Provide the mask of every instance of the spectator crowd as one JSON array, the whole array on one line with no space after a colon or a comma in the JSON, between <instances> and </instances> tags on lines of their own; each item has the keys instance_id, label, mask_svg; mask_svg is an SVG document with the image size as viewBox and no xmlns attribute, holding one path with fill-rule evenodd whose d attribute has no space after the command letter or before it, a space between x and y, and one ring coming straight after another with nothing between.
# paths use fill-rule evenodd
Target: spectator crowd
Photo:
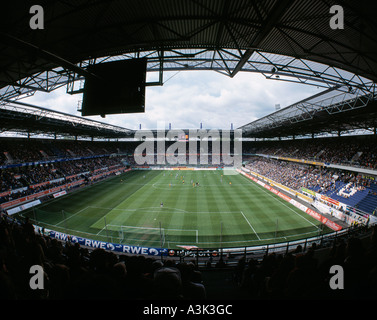
<instances>
[{"instance_id":1,"label":"spectator crowd","mask_svg":"<svg viewBox=\"0 0 377 320\"><path fill-rule=\"evenodd\" d=\"M252 153L269 155L273 156L288 157L298 159L315 161L334 164L340 164L373 169L377 169L377 138L374 135L370 136L359 136L355 137L351 136L332 138L302 139L292 140L253 142L243 142L243 149L244 153Z\"/></svg>"},{"instance_id":2,"label":"spectator crowd","mask_svg":"<svg viewBox=\"0 0 377 320\"><path fill-rule=\"evenodd\" d=\"M6 202L30 195L31 194L76 181L83 178L89 179L91 175L114 168L124 166L122 156L116 156L120 153L123 154L117 145L110 144L76 141L46 141L3 139L0 145L3 163L0 169L0 203ZM85 157L85 159L80 159L80 157Z\"/></svg>"},{"instance_id":3,"label":"spectator crowd","mask_svg":"<svg viewBox=\"0 0 377 320\"><path fill-rule=\"evenodd\" d=\"M269 159L261 157L252 157L246 166L253 171L279 183L300 192L302 187L322 193L325 193L332 190L336 190L336 181L341 181L345 183L351 183L356 188L361 189L370 186L371 181L357 174L350 172L325 168L292 162L273 159Z\"/></svg>"},{"instance_id":4,"label":"spectator crowd","mask_svg":"<svg viewBox=\"0 0 377 320\"><path fill-rule=\"evenodd\" d=\"M0 297L7 299L125 299L129 300L160 299L198 300L208 298L208 287L203 279L203 272L194 261L180 262L170 259L158 259L134 255L118 255L102 249L89 250L76 243L61 242L42 233L36 233L28 219L19 223L4 215L0 219ZM372 235L366 238L352 237L345 240L336 240L325 258L319 259L317 255L318 249L314 246L305 252L299 246L296 251L283 254L269 253L262 260L241 258L233 271L235 285L244 298L330 298L334 296L350 298L377 298L377 233L374 228ZM110 157L109 154L135 151L135 144L79 142L65 141L53 142L25 141L3 140L0 147L2 165L9 163L21 163L66 157L66 161L22 167L0 169L0 192L17 189L26 189L0 198L2 202L52 186L44 185L30 189L30 185L62 179L66 184L67 177L88 171L92 172L120 164L120 157ZM297 190L302 187L324 191L334 189L336 181L351 183L358 188L367 187L372 181L348 172L259 157L252 157L246 166L254 171L275 181ZM356 160L355 153L362 152L357 158L358 164L375 168L375 146L368 143L361 146L347 143L334 146L301 143L301 147L297 144L263 147L258 153L289 156L296 158L311 158L335 161ZM332 291L329 287L329 267L336 264L344 267L347 287L345 291ZM29 285L31 265L41 265L44 271L45 286L43 290L32 290ZM102 157L80 160L69 160L78 156L98 156ZM224 299L234 298L224 294Z\"/></svg>"},{"instance_id":5,"label":"spectator crowd","mask_svg":"<svg viewBox=\"0 0 377 320\"><path fill-rule=\"evenodd\" d=\"M207 293L216 290L216 296L228 301L234 299L360 299L375 299L377 295L377 228L366 229L360 228L345 238L337 238L328 246L323 247L314 243L305 249L299 244L295 250L284 253L267 253L260 259L243 256L238 259L238 265L229 267L225 261L209 271L207 267L196 264L195 260L184 262L165 257L163 259L139 255L119 255L99 248L90 250L75 243L58 241L41 232L37 234L28 219L22 222L11 221L8 217L2 216L0 222L0 299L26 300L31 299L46 300L75 299L84 300L99 299L144 300L204 300L212 297ZM43 287L33 291L30 285L30 268L33 264L43 268ZM332 275L330 268L335 265L344 269L343 290L336 290L329 285ZM211 283L205 275L209 272L221 272L222 268L232 272L232 279L216 276L217 283ZM232 281L233 291L229 291L229 281Z\"/></svg>"},{"instance_id":6,"label":"spectator crowd","mask_svg":"<svg viewBox=\"0 0 377 320\"><path fill-rule=\"evenodd\" d=\"M100 248L90 251L76 243L67 242L63 243L46 235L34 232L34 226L27 220L21 223L12 222L6 217L2 217L0 221L0 299L81 299L125 299L129 300L152 299L206 299L206 289L202 282L201 273L193 262L186 262L178 263L170 259L163 261L157 259L134 255L118 255ZM34 291L29 284L31 276L29 268L34 265L42 266L44 273L43 288Z\"/></svg>"}]
</instances>

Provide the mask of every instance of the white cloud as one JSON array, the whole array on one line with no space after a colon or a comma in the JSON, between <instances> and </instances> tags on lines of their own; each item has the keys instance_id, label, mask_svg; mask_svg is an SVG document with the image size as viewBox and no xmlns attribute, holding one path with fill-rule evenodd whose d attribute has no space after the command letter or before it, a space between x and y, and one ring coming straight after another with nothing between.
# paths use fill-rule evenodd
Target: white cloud
<instances>
[{"instance_id":1,"label":"white cloud","mask_svg":"<svg viewBox=\"0 0 377 320\"><path fill-rule=\"evenodd\" d=\"M186 71L177 73L164 73L165 85L155 87L147 87L145 113L135 114L108 115L104 118L98 117L88 117L88 118L132 129L138 129L140 123L143 129L156 129L158 123L165 122L167 127L170 122L173 128L199 128L200 123L203 122L203 128L218 128L229 129L232 122L236 128L275 111L275 103L285 107L320 91L315 87L280 81L267 80L260 74L240 72L233 79L212 71ZM83 95L68 95L64 87L47 94L36 94L32 97L28 98L26 102L47 108L80 116L80 112L77 111L78 104Z\"/></svg>"},{"instance_id":2,"label":"white cloud","mask_svg":"<svg viewBox=\"0 0 377 320\"><path fill-rule=\"evenodd\" d=\"M50 109L70 114L79 115L81 114L77 112L78 101L81 100L81 96L71 95L67 94L65 86L55 90L49 93L45 93L37 92L32 96L22 101L27 103L41 107Z\"/></svg>"}]
</instances>

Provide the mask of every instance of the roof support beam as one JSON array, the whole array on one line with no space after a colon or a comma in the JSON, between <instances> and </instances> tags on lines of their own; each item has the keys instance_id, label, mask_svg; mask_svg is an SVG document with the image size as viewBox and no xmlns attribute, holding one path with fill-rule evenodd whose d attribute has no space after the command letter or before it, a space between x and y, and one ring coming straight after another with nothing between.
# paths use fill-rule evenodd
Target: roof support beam
<instances>
[{"instance_id":1,"label":"roof support beam","mask_svg":"<svg viewBox=\"0 0 377 320\"><path fill-rule=\"evenodd\" d=\"M159 53L158 54L159 58L158 57L159 63L159 81L149 82L144 85L149 86L162 86L163 84L163 72L164 56L164 52L165 51L161 50L157 52Z\"/></svg>"},{"instance_id":2,"label":"roof support beam","mask_svg":"<svg viewBox=\"0 0 377 320\"><path fill-rule=\"evenodd\" d=\"M250 46L254 48L247 49L234 69L230 76L233 77L242 69L245 64L249 59L254 52L260 45L265 38L269 35L281 18L289 8L292 5L293 1L289 0L280 0L276 2L276 3L269 14L267 19L263 21L262 25L259 32L255 35L254 39L250 45Z\"/></svg>"},{"instance_id":3,"label":"roof support beam","mask_svg":"<svg viewBox=\"0 0 377 320\"><path fill-rule=\"evenodd\" d=\"M3 42L11 46L19 48L29 52L35 53L37 56L64 68L73 71L82 76L87 77L98 78L97 76L74 64L69 61L54 54L38 47L32 44L17 38L11 35L1 32L0 33Z\"/></svg>"}]
</instances>

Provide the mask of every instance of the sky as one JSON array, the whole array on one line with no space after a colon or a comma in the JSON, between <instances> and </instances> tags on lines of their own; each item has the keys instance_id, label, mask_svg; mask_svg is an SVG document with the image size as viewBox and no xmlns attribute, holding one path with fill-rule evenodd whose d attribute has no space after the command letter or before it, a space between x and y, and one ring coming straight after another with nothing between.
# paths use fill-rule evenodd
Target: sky
<instances>
[{"instance_id":1,"label":"sky","mask_svg":"<svg viewBox=\"0 0 377 320\"><path fill-rule=\"evenodd\" d=\"M269 80L259 73L239 72L233 79L214 71L181 71L179 72L164 72L164 86L151 86L146 89L145 113L108 115L104 118L97 116L88 116L87 118L135 130L139 129L140 124L142 129L160 129L162 124L166 128L171 124L172 129L192 129L199 128L201 122L203 129L230 129L232 123L234 129L267 115L275 111L275 105L279 104L283 108L324 90L313 86L274 80ZM25 102L46 108L71 114L81 116L81 114L77 109L82 98L82 94L70 95L66 93L66 86L49 93L37 93L33 96L26 99Z\"/></svg>"}]
</instances>

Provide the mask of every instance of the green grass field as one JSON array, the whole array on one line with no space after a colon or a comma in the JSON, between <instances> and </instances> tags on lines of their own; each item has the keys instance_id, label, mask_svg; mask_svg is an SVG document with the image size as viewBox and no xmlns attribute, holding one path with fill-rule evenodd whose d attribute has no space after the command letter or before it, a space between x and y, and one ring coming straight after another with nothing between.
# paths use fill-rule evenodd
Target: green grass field
<instances>
[{"instance_id":1,"label":"green grass field","mask_svg":"<svg viewBox=\"0 0 377 320\"><path fill-rule=\"evenodd\" d=\"M227 175L221 170L211 171L156 171L131 171L84 188L62 197L45 202L34 209L25 212L32 220L36 220L37 224L46 228L82 237L116 243L154 247L176 248L177 245L195 245L202 248L236 247L260 245L277 242L284 242L314 236L330 230L320 226L318 221L249 179L239 174ZM193 186L197 181L200 186Z\"/></svg>"}]
</instances>

